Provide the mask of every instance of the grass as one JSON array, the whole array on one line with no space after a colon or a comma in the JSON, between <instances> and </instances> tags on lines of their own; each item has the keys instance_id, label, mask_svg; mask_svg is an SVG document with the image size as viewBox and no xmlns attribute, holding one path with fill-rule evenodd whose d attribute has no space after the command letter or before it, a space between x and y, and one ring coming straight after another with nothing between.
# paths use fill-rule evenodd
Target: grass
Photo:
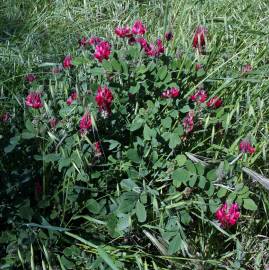
<instances>
[{"instance_id":1,"label":"grass","mask_svg":"<svg viewBox=\"0 0 269 270\"><path fill-rule=\"evenodd\" d=\"M60 63L65 55L77 49L78 39L83 36L99 35L114 41L113 30L115 26L128 24L137 18L141 18L146 24L150 34L149 39L161 38L166 30L171 30L175 36L170 53L192 53L192 34L197 25L207 25L209 32L208 52L210 52L207 75L203 82L213 95L217 95L228 101L226 105L229 110L224 134L220 134L213 127L211 134L204 132L203 139L190 147L190 152L215 160L221 160L226 156L234 156L237 152L239 140L248 135L256 139L257 152L248 160L248 166L265 175L269 176L268 155L269 128L268 130L269 110L267 105L269 101L268 59L268 21L269 7L266 0L253 1L249 0L192 0L188 1L174 0L169 1L145 0L138 1L94 0L79 1L75 0L58 1L36 0L16 0L0 3L0 114L7 110L11 111L27 90L21 86L26 74L37 71L41 63ZM68 232L64 233L78 240L85 253L98 254L111 267L106 269L117 269L112 260L117 260L121 263L125 261L136 262L138 269L167 269L164 262L168 262L173 269L183 269L181 263L185 263L184 269L217 269L259 269L268 263L268 251L267 222L269 204L266 191L262 188L256 188L250 183L251 191L266 215L265 219L253 216L253 221L246 225L240 235L227 236L224 243L235 247L232 252L224 254L219 258L202 259L161 255L148 254L140 247L134 251L128 248L120 247L115 249L113 242L99 249L93 244L77 235ZM201 213L197 216L203 221L194 241L204 253L197 256L210 258L208 254L212 249L202 235L205 227L210 224ZM149 237L148 242L156 246L159 251L164 250L156 235L146 235L140 237ZM94 229L102 231L96 220L88 220L88 223L82 223L83 229ZM241 75L241 69L244 64L251 64L254 69L250 75ZM46 250L42 263L50 270L50 259ZM31 245L31 266L34 270L34 251ZM65 269L63 257L58 256L59 265ZM195 90L198 85L191 85L186 96ZM246 175L241 173L239 181L246 181ZM197 61L204 61L203 57L196 55ZM202 143L208 143L208 148L201 147ZM92 262L83 258L90 266ZM154 265L160 261L160 267ZM250 254L255 250L255 256ZM263 233L259 235L259 228ZM161 222L161 218L156 222Z\"/></svg>"}]
</instances>

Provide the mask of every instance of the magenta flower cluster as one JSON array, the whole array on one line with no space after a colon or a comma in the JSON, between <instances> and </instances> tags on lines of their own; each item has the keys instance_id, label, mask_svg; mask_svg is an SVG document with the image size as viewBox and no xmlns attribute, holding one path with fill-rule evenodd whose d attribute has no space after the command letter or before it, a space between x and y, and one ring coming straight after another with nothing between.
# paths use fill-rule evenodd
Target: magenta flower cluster
<instances>
[{"instance_id":1,"label":"magenta flower cluster","mask_svg":"<svg viewBox=\"0 0 269 270\"><path fill-rule=\"evenodd\" d=\"M215 215L217 220L218 220L223 228L229 228L234 225L235 225L240 216L240 213L239 208L237 203L233 203L230 205L226 204L228 203L223 203L225 204L222 204L218 210L217 210Z\"/></svg>"}]
</instances>

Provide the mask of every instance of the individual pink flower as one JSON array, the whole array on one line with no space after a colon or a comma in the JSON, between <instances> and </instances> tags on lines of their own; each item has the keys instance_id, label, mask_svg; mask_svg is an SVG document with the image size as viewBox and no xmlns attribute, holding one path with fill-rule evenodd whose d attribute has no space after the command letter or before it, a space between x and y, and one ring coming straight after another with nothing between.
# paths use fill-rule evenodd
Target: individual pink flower
<instances>
[{"instance_id":1,"label":"individual pink flower","mask_svg":"<svg viewBox=\"0 0 269 270\"><path fill-rule=\"evenodd\" d=\"M165 33L165 37L166 41L171 41L173 38L173 33L170 31Z\"/></svg>"},{"instance_id":2,"label":"individual pink flower","mask_svg":"<svg viewBox=\"0 0 269 270\"><path fill-rule=\"evenodd\" d=\"M194 127L194 112L192 109L191 112L190 110L184 118L183 121L183 126L186 133L188 133L192 131Z\"/></svg>"},{"instance_id":3,"label":"individual pink flower","mask_svg":"<svg viewBox=\"0 0 269 270\"><path fill-rule=\"evenodd\" d=\"M95 99L97 104L99 108L99 111L108 113L109 115L111 112L111 106L113 98L113 96L111 90L106 86L103 87L103 89L100 85L98 88L97 94Z\"/></svg>"},{"instance_id":4,"label":"individual pink flower","mask_svg":"<svg viewBox=\"0 0 269 270\"><path fill-rule=\"evenodd\" d=\"M204 103L206 101L207 97L207 92L205 90L201 89L199 89L195 94L190 97L190 99L194 102L200 103Z\"/></svg>"},{"instance_id":5,"label":"individual pink flower","mask_svg":"<svg viewBox=\"0 0 269 270\"><path fill-rule=\"evenodd\" d=\"M239 145L239 148L242 153L247 153L252 154L256 151L255 147L253 147L249 141L245 139L241 141Z\"/></svg>"},{"instance_id":6,"label":"individual pink flower","mask_svg":"<svg viewBox=\"0 0 269 270\"><path fill-rule=\"evenodd\" d=\"M180 90L177 88L173 87L171 88L166 90L162 93L162 97L165 98L175 98L179 96L180 94Z\"/></svg>"},{"instance_id":7,"label":"individual pink flower","mask_svg":"<svg viewBox=\"0 0 269 270\"><path fill-rule=\"evenodd\" d=\"M85 47L87 44L87 39L85 36L83 37L79 40L79 46L81 47Z\"/></svg>"},{"instance_id":8,"label":"individual pink flower","mask_svg":"<svg viewBox=\"0 0 269 270\"><path fill-rule=\"evenodd\" d=\"M77 92L75 91L74 90L71 94L71 96L69 96L66 102L68 106L69 105L70 106L73 102L73 101L77 99Z\"/></svg>"},{"instance_id":9,"label":"individual pink flower","mask_svg":"<svg viewBox=\"0 0 269 270\"><path fill-rule=\"evenodd\" d=\"M30 92L26 98L25 100L25 104L29 107L31 107L35 109L39 109L39 108L43 107L42 101L41 98L41 93L37 92Z\"/></svg>"},{"instance_id":10,"label":"individual pink flower","mask_svg":"<svg viewBox=\"0 0 269 270\"><path fill-rule=\"evenodd\" d=\"M199 63L198 62L195 66L195 70L197 71L203 68L203 65Z\"/></svg>"},{"instance_id":11,"label":"individual pink flower","mask_svg":"<svg viewBox=\"0 0 269 270\"><path fill-rule=\"evenodd\" d=\"M91 37L88 41L89 45L91 45L95 46L99 44L102 40L101 38L93 36L94 37Z\"/></svg>"},{"instance_id":12,"label":"individual pink flower","mask_svg":"<svg viewBox=\"0 0 269 270\"><path fill-rule=\"evenodd\" d=\"M101 61L102 63L103 59L108 59L111 52L110 48L111 48L110 44L106 41L101 41L97 46L96 44L94 56L100 63Z\"/></svg>"},{"instance_id":13,"label":"individual pink flower","mask_svg":"<svg viewBox=\"0 0 269 270\"><path fill-rule=\"evenodd\" d=\"M156 44L157 42L157 55L163 54L164 52L164 47L162 43L161 39L157 39Z\"/></svg>"},{"instance_id":14,"label":"individual pink flower","mask_svg":"<svg viewBox=\"0 0 269 270\"><path fill-rule=\"evenodd\" d=\"M143 45L143 50L144 48L145 52L148 56L155 57L160 55L164 53L164 48L161 40L157 38L156 45L155 47L153 43L149 44Z\"/></svg>"},{"instance_id":15,"label":"individual pink flower","mask_svg":"<svg viewBox=\"0 0 269 270\"><path fill-rule=\"evenodd\" d=\"M123 38L128 37L128 38L132 37L131 29L127 26L125 27L116 27L115 30L115 34L120 37Z\"/></svg>"},{"instance_id":16,"label":"individual pink flower","mask_svg":"<svg viewBox=\"0 0 269 270\"><path fill-rule=\"evenodd\" d=\"M135 39L136 42L140 44L143 49L146 49L148 47L148 43L145 38L141 38L143 37Z\"/></svg>"},{"instance_id":17,"label":"individual pink flower","mask_svg":"<svg viewBox=\"0 0 269 270\"><path fill-rule=\"evenodd\" d=\"M51 128L55 128L58 122L56 118L51 118L49 121L49 123Z\"/></svg>"},{"instance_id":18,"label":"individual pink flower","mask_svg":"<svg viewBox=\"0 0 269 270\"><path fill-rule=\"evenodd\" d=\"M82 132L87 131L90 127L91 129L92 123L91 116L89 112L85 112L80 121L80 129Z\"/></svg>"},{"instance_id":19,"label":"individual pink flower","mask_svg":"<svg viewBox=\"0 0 269 270\"><path fill-rule=\"evenodd\" d=\"M6 123L7 122L11 119L11 116L9 112L5 112L2 116L1 114L0 120L1 120Z\"/></svg>"},{"instance_id":20,"label":"individual pink flower","mask_svg":"<svg viewBox=\"0 0 269 270\"><path fill-rule=\"evenodd\" d=\"M236 224L236 223L240 216L240 213L239 208L237 203L233 203L229 206L228 207L227 203L223 203L216 212L215 214L216 218L220 223L223 228L228 228Z\"/></svg>"},{"instance_id":21,"label":"individual pink flower","mask_svg":"<svg viewBox=\"0 0 269 270\"><path fill-rule=\"evenodd\" d=\"M36 80L36 76L33 74L28 74L25 78L26 81L30 83L31 83Z\"/></svg>"},{"instance_id":22,"label":"individual pink flower","mask_svg":"<svg viewBox=\"0 0 269 270\"><path fill-rule=\"evenodd\" d=\"M196 29L193 39L193 48L199 49L197 50L200 52L202 52L204 49L206 44L205 39L206 36L208 31L206 27L202 26L198 26Z\"/></svg>"},{"instance_id":23,"label":"individual pink flower","mask_svg":"<svg viewBox=\"0 0 269 270\"><path fill-rule=\"evenodd\" d=\"M72 57L69 55L67 55L64 59L63 63L63 67L66 69L67 69L71 68L72 64Z\"/></svg>"},{"instance_id":24,"label":"individual pink flower","mask_svg":"<svg viewBox=\"0 0 269 270\"><path fill-rule=\"evenodd\" d=\"M146 33L146 29L145 27L140 20L139 20L135 21L135 22L132 29L132 33L136 35L144 35Z\"/></svg>"},{"instance_id":25,"label":"individual pink flower","mask_svg":"<svg viewBox=\"0 0 269 270\"><path fill-rule=\"evenodd\" d=\"M51 71L53 74L57 74L61 72L63 70L63 66L62 65L58 65L60 66L53 67Z\"/></svg>"},{"instance_id":26,"label":"individual pink flower","mask_svg":"<svg viewBox=\"0 0 269 270\"><path fill-rule=\"evenodd\" d=\"M216 109L219 108L222 104L222 99L216 96L212 98L207 102L207 106L208 108L212 108Z\"/></svg>"},{"instance_id":27,"label":"individual pink flower","mask_svg":"<svg viewBox=\"0 0 269 270\"><path fill-rule=\"evenodd\" d=\"M242 73L246 73L244 74L249 73L253 70L253 69L252 65L248 64L247 64L243 66L242 69Z\"/></svg>"},{"instance_id":28,"label":"individual pink flower","mask_svg":"<svg viewBox=\"0 0 269 270\"><path fill-rule=\"evenodd\" d=\"M102 142L98 141L94 143L95 156L98 157L102 155L101 143Z\"/></svg>"}]
</instances>

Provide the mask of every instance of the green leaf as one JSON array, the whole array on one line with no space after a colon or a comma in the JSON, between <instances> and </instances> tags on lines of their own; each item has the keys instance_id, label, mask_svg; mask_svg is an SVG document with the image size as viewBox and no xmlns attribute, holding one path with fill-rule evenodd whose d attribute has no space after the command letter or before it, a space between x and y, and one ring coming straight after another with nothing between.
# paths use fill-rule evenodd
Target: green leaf
<instances>
[{"instance_id":1,"label":"green leaf","mask_svg":"<svg viewBox=\"0 0 269 270\"><path fill-rule=\"evenodd\" d=\"M134 131L140 129L144 122L143 119L139 118L138 119L134 119L130 127L130 131Z\"/></svg>"},{"instance_id":2,"label":"green leaf","mask_svg":"<svg viewBox=\"0 0 269 270\"><path fill-rule=\"evenodd\" d=\"M74 57L72 60L72 64L75 66L79 66L80 65L85 64L89 61L85 58L83 57Z\"/></svg>"},{"instance_id":3,"label":"green leaf","mask_svg":"<svg viewBox=\"0 0 269 270\"><path fill-rule=\"evenodd\" d=\"M127 155L128 159L136 163L140 163L141 160L138 154L136 149L130 149L127 151Z\"/></svg>"},{"instance_id":4,"label":"green leaf","mask_svg":"<svg viewBox=\"0 0 269 270\"><path fill-rule=\"evenodd\" d=\"M16 146L15 144L11 144L7 146L4 148L4 151L6 154L12 152Z\"/></svg>"},{"instance_id":5,"label":"green leaf","mask_svg":"<svg viewBox=\"0 0 269 270\"><path fill-rule=\"evenodd\" d=\"M95 199L91 198L92 199L87 200L86 204L86 208L92 213L94 214L98 214L101 210L101 206L99 204Z\"/></svg>"},{"instance_id":6,"label":"green leaf","mask_svg":"<svg viewBox=\"0 0 269 270\"><path fill-rule=\"evenodd\" d=\"M99 255L107 264L112 270L120 270L114 263L112 259L106 252L103 248L99 246L97 249Z\"/></svg>"},{"instance_id":7,"label":"green leaf","mask_svg":"<svg viewBox=\"0 0 269 270\"><path fill-rule=\"evenodd\" d=\"M172 121L171 117L167 117L161 121L163 127L169 129L171 127Z\"/></svg>"},{"instance_id":8,"label":"green leaf","mask_svg":"<svg viewBox=\"0 0 269 270\"><path fill-rule=\"evenodd\" d=\"M218 198L221 198L225 196L227 192L227 189L225 188L220 188L218 192L217 193Z\"/></svg>"},{"instance_id":9,"label":"green leaf","mask_svg":"<svg viewBox=\"0 0 269 270\"><path fill-rule=\"evenodd\" d=\"M177 135L179 134L173 133L170 134L169 146L172 150L173 149L182 142L181 141L181 140L179 136Z\"/></svg>"},{"instance_id":10,"label":"green leaf","mask_svg":"<svg viewBox=\"0 0 269 270\"><path fill-rule=\"evenodd\" d=\"M150 140L151 138L151 133L152 133L150 128L149 128L147 124L144 126L143 135L145 140Z\"/></svg>"},{"instance_id":11,"label":"green leaf","mask_svg":"<svg viewBox=\"0 0 269 270\"><path fill-rule=\"evenodd\" d=\"M107 60L105 59L103 59L102 64L103 68L109 72L112 72L113 70L111 63Z\"/></svg>"},{"instance_id":12,"label":"green leaf","mask_svg":"<svg viewBox=\"0 0 269 270\"><path fill-rule=\"evenodd\" d=\"M243 207L248 210L255 211L257 210L257 206L255 202L251 199L250 198L248 199L244 199L243 202Z\"/></svg>"},{"instance_id":13,"label":"green leaf","mask_svg":"<svg viewBox=\"0 0 269 270\"><path fill-rule=\"evenodd\" d=\"M167 73L167 66L161 66L158 70L157 76L161 79L159 80L162 80L166 77Z\"/></svg>"},{"instance_id":14,"label":"green leaf","mask_svg":"<svg viewBox=\"0 0 269 270\"><path fill-rule=\"evenodd\" d=\"M35 134L33 133L28 132L24 131L26 132L22 132L22 134L21 134L23 139L31 139L35 137Z\"/></svg>"},{"instance_id":15,"label":"green leaf","mask_svg":"<svg viewBox=\"0 0 269 270\"><path fill-rule=\"evenodd\" d=\"M172 177L173 181L173 185L176 187L181 187L179 186L183 183L185 183L189 180L189 176L190 176L188 171L182 168L179 168L173 172Z\"/></svg>"},{"instance_id":16,"label":"green leaf","mask_svg":"<svg viewBox=\"0 0 269 270\"><path fill-rule=\"evenodd\" d=\"M27 130L31 133L35 133L35 129L32 123L28 118L25 124Z\"/></svg>"},{"instance_id":17,"label":"green leaf","mask_svg":"<svg viewBox=\"0 0 269 270\"><path fill-rule=\"evenodd\" d=\"M184 155L177 155L175 159L177 161L177 165L180 167L182 167L185 163L187 160L186 156Z\"/></svg>"},{"instance_id":18,"label":"green leaf","mask_svg":"<svg viewBox=\"0 0 269 270\"><path fill-rule=\"evenodd\" d=\"M173 241L170 241L168 249L168 253L171 255L177 252L181 248L182 240L179 233L177 233L177 235L171 240Z\"/></svg>"},{"instance_id":19,"label":"green leaf","mask_svg":"<svg viewBox=\"0 0 269 270\"><path fill-rule=\"evenodd\" d=\"M115 71L120 72L121 72L121 65L114 57L111 61L112 66Z\"/></svg>"},{"instance_id":20,"label":"green leaf","mask_svg":"<svg viewBox=\"0 0 269 270\"><path fill-rule=\"evenodd\" d=\"M146 211L145 206L141 203L139 202L141 201L137 201L136 206L136 215L137 217L139 222L141 222L141 223L146 221L147 214Z\"/></svg>"}]
</instances>

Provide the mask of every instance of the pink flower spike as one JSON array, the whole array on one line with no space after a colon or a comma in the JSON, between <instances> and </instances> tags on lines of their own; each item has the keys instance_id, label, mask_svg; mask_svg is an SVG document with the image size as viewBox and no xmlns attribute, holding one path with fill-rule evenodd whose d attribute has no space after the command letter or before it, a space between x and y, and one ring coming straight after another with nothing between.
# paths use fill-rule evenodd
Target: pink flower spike
<instances>
[{"instance_id":1,"label":"pink flower spike","mask_svg":"<svg viewBox=\"0 0 269 270\"><path fill-rule=\"evenodd\" d=\"M188 112L188 113L183 120L183 126L185 130L186 133L188 133L192 131L194 127L194 111L192 110Z\"/></svg>"},{"instance_id":2,"label":"pink flower spike","mask_svg":"<svg viewBox=\"0 0 269 270\"><path fill-rule=\"evenodd\" d=\"M210 108L216 109L220 107L222 104L222 99L217 96L216 96L212 98L207 102L207 107Z\"/></svg>"},{"instance_id":3,"label":"pink flower spike","mask_svg":"<svg viewBox=\"0 0 269 270\"><path fill-rule=\"evenodd\" d=\"M120 37L123 38L128 37L128 38L132 37L131 29L127 26L125 27L116 27L115 30L115 34Z\"/></svg>"},{"instance_id":4,"label":"pink flower spike","mask_svg":"<svg viewBox=\"0 0 269 270\"><path fill-rule=\"evenodd\" d=\"M87 39L85 36L83 37L79 40L79 46L81 47L85 47L87 44Z\"/></svg>"},{"instance_id":5,"label":"pink flower spike","mask_svg":"<svg viewBox=\"0 0 269 270\"><path fill-rule=\"evenodd\" d=\"M205 42L205 38L207 34L208 31L206 27L202 26L198 26L196 29L193 39L193 48L195 48L201 53L204 49L206 44Z\"/></svg>"},{"instance_id":6,"label":"pink flower spike","mask_svg":"<svg viewBox=\"0 0 269 270\"><path fill-rule=\"evenodd\" d=\"M63 67L66 69L67 69L71 68L72 64L72 57L69 55L67 55L64 59L63 63Z\"/></svg>"},{"instance_id":7,"label":"pink flower spike","mask_svg":"<svg viewBox=\"0 0 269 270\"><path fill-rule=\"evenodd\" d=\"M239 148L242 153L247 153L252 154L256 151L255 147L253 147L249 141L245 139L246 140L242 140L239 145Z\"/></svg>"},{"instance_id":8,"label":"pink flower spike","mask_svg":"<svg viewBox=\"0 0 269 270\"><path fill-rule=\"evenodd\" d=\"M37 92L30 92L26 98L25 100L25 104L29 107L31 107L35 109L39 109L39 108L43 107L42 101L41 98L41 93Z\"/></svg>"},{"instance_id":9,"label":"pink flower spike","mask_svg":"<svg viewBox=\"0 0 269 270\"><path fill-rule=\"evenodd\" d=\"M140 20L139 20L135 21L135 22L132 29L132 33L136 35L144 35L146 33L146 29Z\"/></svg>"},{"instance_id":10,"label":"pink flower spike","mask_svg":"<svg viewBox=\"0 0 269 270\"><path fill-rule=\"evenodd\" d=\"M178 88L173 87L173 88L168 89L163 92L162 95L163 98L175 98L179 96L180 94L180 92Z\"/></svg>"},{"instance_id":11,"label":"pink flower spike","mask_svg":"<svg viewBox=\"0 0 269 270\"><path fill-rule=\"evenodd\" d=\"M110 44L106 41L102 41L97 45L96 46L94 56L100 63L101 61L102 63L103 59L108 59L111 52L110 48L111 48Z\"/></svg>"},{"instance_id":12,"label":"pink flower spike","mask_svg":"<svg viewBox=\"0 0 269 270\"><path fill-rule=\"evenodd\" d=\"M203 65L199 63L198 62L195 66L195 70L197 71L203 68Z\"/></svg>"},{"instance_id":13,"label":"pink flower spike","mask_svg":"<svg viewBox=\"0 0 269 270\"><path fill-rule=\"evenodd\" d=\"M89 112L85 112L80 121L80 129L82 132L87 131L90 127L91 129L92 123L91 116Z\"/></svg>"},{"instance_id":14,"label":"pink flower spike","mask_svg":"<svg viewBox=\"0 0 269 270\"><path fill-rule=\"evenodd\" d=\"M29 83L31 83L36 80L36 76L33 74L28 74L25 78L25 80Z\"/></svg>"},{"instance_id":15,"label":"pink flower spike","mask_svg":"<svg viewBox=\"0 0 269 270\"><path fill-rule=\"evenodd\" d=\"M88 40L88 44L91 45L95 46L99 44L102 40L101 38L93 36L94 37L92 37Z\"/></svg>"},{"instance_id":16,"label":"pink flower spike","mask_svg":"<svg viewBox=\"0 0 269 270\"><path fill-rule=\"evenodd\" d=\"M109 115L111 112L111 105L113 100L113 96L111 90L106 86L103 87L103 89L100 85L98 88L97 94L95 99L97 104L99 108L99 111L104 113L104 115Z\"/></svg>"},{"instance_id":17,"label":"pink flower spike","mask_svg":"<svg viewBox=\"0 0 269 270\"><path fill-rule=\"evenodd\" d=\"M245 73L250 73L253 69L252 65L248 64L247 64L243 66L242 69L242 73L247 74Z\"/></svg>"},{"instance_id":18,"label":"pink flower spike","mask_svg":"<svg viewBox=\"0 0 269 270\"><path fill-rule=\"evenodd\" d=\"M49 123L51 128L55 128L58 122L56 118L51 118L49 121Z\"/></svg>"},{"instance_id":19,"label":"pink flower spike","mask_svg":"<svg viewBox=\"0 0 269 270\"><path fill-rule=\"evenodd\" d=\"M98 157L102 155L101 143L102 142L98 141L94 143L95 156Z\"/></svg>"},{"instance_id":20,"label":"pink flower spike","mask_svg":"<svg viewBox=\"0 0 269 270\"><path fill-rule=\"evenodd\" d=\"M207 98L207 94L205 90L201 89L199 89L195 94L190 97L190 99L194 102L200 103L204 103L205 102Z\"/></svg>"},{"instance_id":21,"label":"pink flower spike","mask_svg":"<svg viewBox=\"0 0 269 270\"><path fill-rule=\"evenodd\" d=\"M234 203L230 205L230 207L226 204L228 203L223 203L216 212L215 215L216 219L220 222L222 228L228 228L236 224L236 223L240 216L240 213L239 208L237 203Z\"/></svg>"}]
</instances>

